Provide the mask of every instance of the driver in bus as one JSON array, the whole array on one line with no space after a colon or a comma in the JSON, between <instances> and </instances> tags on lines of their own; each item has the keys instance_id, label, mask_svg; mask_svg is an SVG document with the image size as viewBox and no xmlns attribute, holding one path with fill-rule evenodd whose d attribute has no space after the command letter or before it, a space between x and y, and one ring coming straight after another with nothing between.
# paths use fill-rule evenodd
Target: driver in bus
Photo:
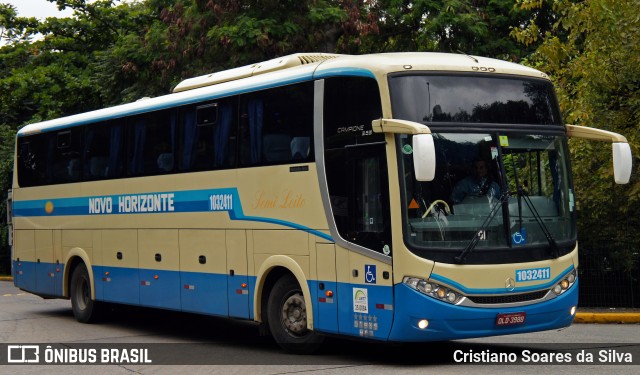
<instances>
[{"instance_id":1,"label":"driver in bus","mask_svg":"<svg viewBox=\"0 0 640 375\"><path fill-rule=\"evenodd\" d=\"M472 171L471 175L464 178L455 185L451 194L450 199L454 204L458 204L468 197L476 197L487 196L491 198L499 199L501 193L499 185L491 179L489 172L488 166L486 161L482 159L475 159L472 164Z\"/></svg>"}]
</instances>

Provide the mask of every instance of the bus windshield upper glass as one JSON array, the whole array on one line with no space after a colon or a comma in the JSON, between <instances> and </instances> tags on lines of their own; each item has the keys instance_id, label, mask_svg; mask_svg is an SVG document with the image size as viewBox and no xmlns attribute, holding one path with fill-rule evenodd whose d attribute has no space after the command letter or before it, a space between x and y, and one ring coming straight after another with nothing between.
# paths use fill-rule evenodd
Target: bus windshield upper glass
<instances>
[{"instance_id":1,"label":"bus windshield upper glass","mask_svg":"<svg viewBox=\"0 0 640 375\"><path fill-rule=\"evenodd\" d=\"M481 123L504 124L561 125L552 84L546 80L532 79L499 78L494 76L408 75L397 75L390 78L390 86L394 118L408 120L421 123Z\"/></svg>"}]
</instances>

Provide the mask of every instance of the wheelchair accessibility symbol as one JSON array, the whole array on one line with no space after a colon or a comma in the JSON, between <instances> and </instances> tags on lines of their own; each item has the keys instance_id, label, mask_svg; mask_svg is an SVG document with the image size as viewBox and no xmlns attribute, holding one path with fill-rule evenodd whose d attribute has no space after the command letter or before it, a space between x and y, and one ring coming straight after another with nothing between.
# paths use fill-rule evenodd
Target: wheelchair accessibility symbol
<instances>
[{"instance_id":1,"label":"wheelchair accessibility symbol","mask_svg":"<svg viewBox=\"0 0 640 375\"><path fill-rule=\"evenodd\" d=\"M372 284L376 284L376 265L365 265L365 283Z\"/></svg>"},{"instance_id":2,"label":"wheelchair accessibility symbol","mask_svg":"<svg viewBox=\"0 0 640 375\"><path fill-rule=\"evenodd\" d=\"M521 228L521 230L516 232L512 234L512 244L515 245L523 245L527 243L527 237L526 228Z\"/></svg>"}]
</instances>

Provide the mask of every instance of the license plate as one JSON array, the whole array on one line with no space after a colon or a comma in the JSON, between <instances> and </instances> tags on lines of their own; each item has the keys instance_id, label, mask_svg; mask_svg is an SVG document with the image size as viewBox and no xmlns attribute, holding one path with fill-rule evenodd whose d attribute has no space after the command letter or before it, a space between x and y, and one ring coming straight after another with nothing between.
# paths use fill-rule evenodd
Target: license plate
<instances>
[{"instance_id":1,"label":"license plate","mask_svg":"<svg viewBox=\"0 0 640 375\"><path fill-rule=\"evenodd\" d=\"M519 312L515 313L498 314L496 318L496 326L508 326L524 324L525 323L526 313L524 312Z\"/></svg>"}]
</instances>

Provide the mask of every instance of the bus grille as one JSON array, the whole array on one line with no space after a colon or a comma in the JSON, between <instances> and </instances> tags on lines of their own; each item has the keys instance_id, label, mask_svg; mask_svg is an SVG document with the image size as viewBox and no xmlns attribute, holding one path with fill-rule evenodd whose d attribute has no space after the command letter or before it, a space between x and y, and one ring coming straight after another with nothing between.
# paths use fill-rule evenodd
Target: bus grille
<instances>
[{"instance_id":1,"label":"bus grille","mask_svg":"<svg viewBox=\"0 0 640 375\"><path fill-rule=\"evenodd\" d=\"M543 298L547 294L548 290L538 291L529 293L494 296L468 296L466 297L476 304L498 304L515 303L522 302L531 301Z\"/></svg>"}]
</instances>

